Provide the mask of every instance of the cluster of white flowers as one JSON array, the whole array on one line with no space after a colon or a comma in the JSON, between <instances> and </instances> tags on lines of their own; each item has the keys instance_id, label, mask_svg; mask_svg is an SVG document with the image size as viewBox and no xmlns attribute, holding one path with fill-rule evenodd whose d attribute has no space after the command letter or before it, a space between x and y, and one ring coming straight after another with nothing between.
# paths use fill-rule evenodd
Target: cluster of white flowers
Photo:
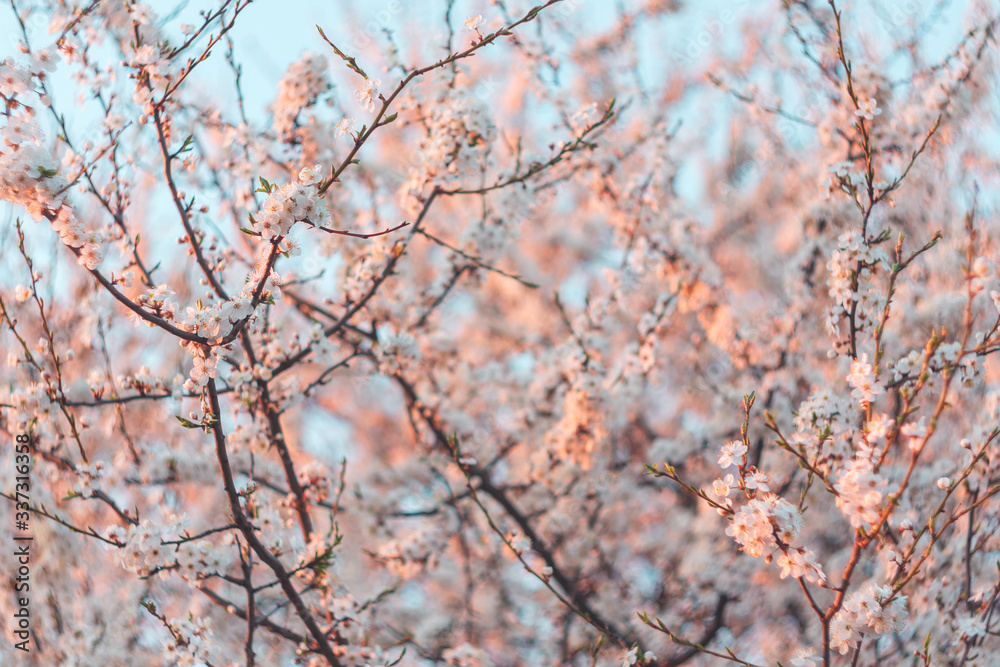
<instances>
[{"instance_id":1,"label":"cluster of white flowers","mask_svg":"<svg viewBox=\"0 0 1000 667\"><path fill-rule=\"evenodd\" d=\"M863 589L856 591L847 597L842 608L834 615L830 627L830 646L843 654L856 647L862 636L874 637L891 632L902 630L906 624L906 596L900 595L893 597L893 589L888 586L879 586L873 583Z\"/></svg>"},{"instance_id":2,"label":"cluster of white flowers","mask_svg":"<svg viewBox=\"0 0 1000 667\"><path fill-rule=\"evenodd\" d=\"M34 494L74 525L88 526L110 501L130 511L104 564L56 525L37 554L38 589L50 592L67 623L36 623L38 661L56 664L63 654L91 656L94 663L222 664L244 650L244 626L235 615L244 536L223 507L215 436L225 438L234 485L255 534L282 564L254 559L254 606L302 641L258 631L253 647L261 663L320 666L325 635L340 664L373 667L411 660L472 667L496 663L647 665L646 639L668 648L669 636L638 625L639 610L716 654L731 648L734 661L814 667L832 647L815 644L832 619L835 651L861 647L856 662L902 665L933 629L931 652L951 658L970 639L988 656L997 624L977 611L989 598L997 522L991 432L1000 412L996 377L985 366L1000 337L991 329L1000 300L990 201L964 226L967 183L989 183L998 160L979 139L996 90L987 34L965 33L966 50L936 66L914 42L914 81L896 86L844 12L845 41L856 65L824 75L780 48L701 56L747 105L718 117L705 101L717 92L683 67L666 87L619 71L633 57L632 18L653 29L676 12L675 0L636 1L617 26L590 26L583 15L545 7L531 12L579 31L568 49L521 25L494 36L505 56L413 62L414 24L376 39L392 11L375 14L346 48L374 67L373 41L389 45L376 74L416 72L387 104L381 80L356 77L331 59L306 53L283 74L265 124L243 120L260 100L197 94L211 46L245 5L181 28L130 0L76 12L71 3L17 3L33 42L43 38L45 19L70 72L43 79L55 63L42 51L0 63L0 196L46 220L91 268L107 245L111 296L77 266L75 283L44 251L44 226L26 234L26 251L48 280L29 279L16 251L3 296L0 341L11 361L0 387L4 427L30 435ZM770 25L752 12L744 18L765 46L781 45L793 20L815 54L835 52L835 8L798 8ZM171 191L217 233L198 238L213 274L207 278L164 223L155 205ZM544 585L562 571L581 584L572 596L615 641L576 621L563 642L566 608ZM425 205L426 236L393 233L361 241L313 230L374 230ZM911 251L941 227L941 244L916 258L885 293L897 231ZM164 620L107 612L152 594L166 595ZM941 518L976 510L929 544L915 544L942 500ZM452 41L476 44L501 22L473 15ZM159 507L187 509L207 533L194 540ZM399 634L426 650L415 657L371 645ZM220 598L197 597L190 611L214 620L220 632L187 613L186 594L203 584ZM736 396L752 389L761 400L741 428ZM238 76L246 51L236 45L215 70ZM677 102L708 115L677 133ZM82 575L117 596L72 596ZM965 277L971 278L973 332L962 331ZM347 111L332 108L334 71L346 82ZM477 582L471 609L462 612L464 567ZM382 111L399 122L348 138ZM693 166L708 185L689 194L680 182ZM303 605L289 605L280 568L293 578ZM906 47L913 35L898 26L883 52ZM641 484L642 460L672 462ZM458 493L468 473L486 505ZM876 347L871 337L890 295L892 306ZM117 329L127 315L120 291L143 328ZM880 176L872 203L866 192L870 160ZM956 377L935 418L944 371ZM798 619L805 595L824 618ZM845 569L843 580L830 589L823 568ZM907 608L917 627L892 637ZM343 543L326 532L327 519L340 521ZM332 548L328 570L307 566ZM246 60L244 87L261 80ZM604 116L611 96L631 102ZM983 256L963 265L966 243ZM219 383L217 409L203 392Z\"/></svg>"},{"instance_id":3,"label":"cluster of white flowers","mask_svg":"<svg viewBox=\"0 0 1000 667\"><path fill-rule=\"evenodd\" d=\"M794 431L788 438L789 443L802 446L811 455L816 455L820 447L831 439L837 449L846 448L849 444L848 438L851 431L850 419L851 413L849 401L832 393L829 389L821 388L813 391L800 405L793 418Z\"/></svg>"},{"instance_id":4,"label":"cluster of white flowers","mask_svg":"<svg viewBox=\"0 0 1000 667\"><path fill-rule=\"evenodd\" d=\"M895 426L895 422L893 418L886 414L882 413L873 416L866 426L864 436L865 440L872 449L885 445L890 434Z\"/></svg>"},{"instance_id":5,"label":"cluster of white flowers","mask_svg":"<svg viewBox=\"0 0 1000 667\"><path fill-rule=\"evenodd\" d=\"M809 581L826 583L826 576L814 552L803 548L791 548L778 554L775 562L780 569L780 578L784 579L790 576L794 578L804 577Z\"/></svg>"},{"instance_id":6,"label":"cluster of white flowers","mask_svg":"<svg viewBox=\"0 0 1000 667\"><path fill-rule=\"evenodd\" d=\"M94 370L88 375L87 382L88 388L93 396L96 398L101 398L110 387L110 385L104 373L100 371Z\"/></svg>"},{"instance_id":7,"label":"cluster of white flowers","mask_svg":"<svg viewBox=\"0 0 1000 667\"><path fill-rule=\"evenodd\" d=\"M210 378L215 378L217 373L217 368L219 357L218 349L214 349L207 353L203 348L195 346L189 346L192 353L193 364L192 369L189 374L189 379L184 382L184 389L188 392L195 392L207 386Z\"/></svg>"},{"instance_id":8,"label":"cluster of white flowers","mask_svg":"<svg viewBox=\"0 0 1000 667\"><path fill-rule=\"evenodd\" d=\"M878 383L873 373L872 366L868 363L867 354L863 354L860 359L855 359L851 364L851 369L846 381L853 387L852 395L863 406L871 403L873 399L885 391Z\"/></svg>"},{"instance_id":9,"label":"cluster of white flowers","mask_svg":"<svg viewBox=\"0 0 1000 667\"><path fill-rule=\"evenodd\" d=\"M232 451L237 452L245 449L254 451L259 453L267 450L268 446L267 434L260 424L256 420L247 424L239 424L227 434L227 443L232 449Z\"/></svg>"},{"instance_id":10,"label":"cluster of white flowers","mask_svg":"<svg viewBox=\"0 0 1000 667\"><path fill-rule=\"evenodd\" d=\"M434 526L422 526L410 532L405 536L390 540L382 544L378 551L379 558L383 560L390 571L404 579L410 579L418 575L426 568L434 567L446 545L446 538Z\"/></svg>"},{"instance_id":11,"label":"cluster of white flowers","mask_svg":"<svg viewBox=\"0 0 1000 667\"><path fill-rule=\"evenodd\" d=\"M304 490L304 501L310 504L323 502L330 496L331 484L329 468L322 464L315 461L302 467L298 474L299 482Z\"/></svg>"},{"instance_id":12,"label":"cluster of white flowers","mask_svg":"<svg viewBox=\"0 0 1000 667\"><path fill-rule=\"evenodd\" d=\"M291 64L278 85L278 91L273 108L274 128L280 136L287 136L292 130L296 119L301 110L314 104L320 95L327 91L330 86L327 76L328 62L324 56L306 52L300 59Z\"/></svg>"},{"instance_id":13,"label":"cluster of white flowers","mask_svg":"<svg viewBox=\"0 0 1000 667\"><path fill-rule=\"evenodd\" d=\"M11 408L13 412L14 422L19 425L19 430L26 431L26 424L32 420L37 420L43 423L47 422L54 405L44 384L37 382L30 382L22 387L10 392L9 398L5 401Z\"/></svg>"},{"instance_id":14,"label":"cluster of white flowers","mask_svg":"<svg viewBox=\"0 0 1000 667\"><path fill-rule=\"evenodd\" d=\"M937 347L928 362L928 370L932 373L940 373L946 368L954 366L959 380L965 387L971 387L981 378L983 370L981 364L976 364L976 355L968 354L961 357L961 343L956 341L948 343L943 343ZM899 382L905 379L910 382L916 382L918 374L923 364L924 350L913 349L896 361L892 367L894 381Z\"/></svg>"},{"instance_id":15,"label":"cluster of white flowers","mask_svg":"<svg viewBox=\"0 0 1000 667\"><path fill-rule=\"evenodd\" d=\"M916 451L920 447L923 440L927 435L928 431L928 425L926 422L926 416L922 416L918 421L904 424L900 429L901 435L908 439L909 447L912 451Z\"/></svg>"},{"instance_id":16,"label":"cluster of white flowers","mask_svg":"<svg viewBox=\"0 0 1000 667\"><path fill-rule=\"evenodd\" d=\"M827 170L837 179L833 179L833 183L838 185L842 188L858 188L866 183L866 178L864 172L857 168L853 162L844 160L836 163L830 166Z\"/></svg>"},{"instance_id":17,"label":"cluster of white flowers","mask_svg":"<svg viewBox=\"0 0 1000 667\"><path fill-rule=\"evenodd\" d=\"M55 194L67 187L68 183L58 172L60 166L43 147L41 140L44 135L27 110L4 117L6 123L0 130L4 141L0 148L0 186L5 200L17 205L24 205L36 219L41 219L43 211L56 210L63 204L64 197ZM0 63L0 81L4 75L4 70L18 71L13 64Z\"/></svg>"},{"instance_id":18,"label":"cluster of white flowers","mask_svg":"<svg viewBox=\"0 0 1000 667\"><path fill-rule=\"evenodd\" d=\"M153 101L154 91L163 92L168 88L174 76L171 66L171 59L164 56L159 45L148 43L143 43L136 48L134 43L129 45L132 52L127 62L128 66L136 69L148 76L148 86L143 76L135 76L136 81L133 100L137 106L141 107L145 115L151 115L153 111Z\"/></svg>"},{"instance_id":19,"label":"cluster of white flowers","mask_svg":"<svg viewBox=\"0 0 1000 667\"><path fill-rule=\"evenodd\" d=\"M276 503L263 500L260 495L255 495L254 499L256 503L256 516L254 520L254 525L259 528L261 540L265 545L275 551L280 550L287 541L288 537L287 529L293 524L290 512L284 519L282 515L282 508ZM255 482L247 480L247 488L252 488ZM283 503L287 507L289 502Z\"/></svg>"},{"instance_id":20,"label":"cluster of white flowers","mask_svg":"<svg viewBox=\"0 0 1000 667\"><path fill-rule=\"evenodd\" d=\"M406 332L395 332L391 326L385 325L377 329L378 343L374 351L379 363L379 369L382 374L388 376L393 376L403 368L407 367L420 358L420 350L414 337Z\"/></svg>"},{"instance_id":21,"label":"cluster of white flowers","mask_svg":"<svg viewBox=\"0 0 1000 667\"><path fill-rule=\"evenodd\" d=\"M336 124L333 131L336 137L340 137L353 131L355 124L355 119L352 117L345 117Z\"/></svg>"},{"instance_id":22,"label":"cluster of white flowers","mask_svg":"<svg viewBox=\"0 0 1000 667\"><path fill-rule=\"evenodd\" d=\"M332 215L327 205L320 197L316 197L314 186L318 180L321 166L317 165L311 168L304 169L300 172L298 182L292 182L273 188L253 221L253 229L260 233L263 240L269 240L277 236L287 236L296 221L307 221L316 226L328 226L332 219Z\"/></svg>"},{"instance_id":23,"label":"cluster of white flowers","mask_svg":"<svg viewBox=\"0 0 1000 667\"><path fill-rule=\"evenodd\" d=\"M321 364L328 363L332 361L337 348L335 344L325 335L325 331L323 326L319 324L315 324L310 330L309 335L309 346L312 351L314 361Z\"/></svg>"},{"instance_id":24,"label":"cluster of white flowers","mask_svg":"<svg viewBox=\"0 0 1000 667\"><path fill-rule=\"evenodd\" d=\"M741 550L753 557L769 556L779 550L776 562L781 569L780 577L804 577L811 581L825 581L826 577L814 553L807 549L793 545L802 527L802 511L780 496L769 492L768 477L763 471L746 465L747 445L737 440L725 444L720 448L719 465L725 470L735 465L740 476L740 482L731 472L713 482L713 491L720 497L725 508L733 508L733 501L730 495L734 489L741 487L749 501L734 512L726 533L740 545ZM727 509L718 509L720 514L727 514Z\"/></svg>"},{"instance_id":25,"label":"cluster of white flowers","mask_svg":"<svg viewBox=\"0 0 1000 667\"><path fill-rule=\"evenodd\" d=\"M973 50L969 48L969 44L964 43L959 47L948 67L938 67L924 88L920 107L914 106L912 114L919 119L921 125L926 125L933 122L934 118L941 113L955 114L957 107L955 97L961 99L960 90L964 79L969 76L977 58Z\"/></svg>"},{"instance_id":26,"label":"cluster of white flowers","mask_svg":"<svg viewBox=\"0 0 1000 667\"><path fill-rule=\"evenodd\" d=\"M726 530L726 534L734 538L744 552L753 557L761 557L778 548L777 537L784 543L789 544L795 540L802 525L802 517L799 509L776 494L767 494L760 498L751 499L737 510L730 525Z\"/></svg>"},{"instance_id":27,"label":"cluster of white flowers","mask_svg":"<svg viewBox=\"0 0 1000 667\"><path fill-rule=\"evenodd\" d=\"M968 616L957 618L955 632L964 641L973 641L979 638L985 637L987 632L985 622L979 618Z\"/></svg>"},{"instance_id":28,"label":"cluster of white flowers","mask_svg":"<svg viewBox=\"0 0 1000 667\"><path fill-rule=\"evenodd\" d=\"M87 231L77 218L68 204L63 204L58 210L55 217L51 222L52 229L59 235L64 244L72 248L78 249L78 263L88 269L93 270L99 266L103 260L103 235L98 232Z\"/></svg>"},{"instance_id":29,"label":"cluster of white flowers","mask_svg":"<svg viewBox=\"0 0 1000 667\"><path fill-rule=\"evenodd\" d=\"M454 100L436 107L429 120L427 137L422 144L408 178L401 191L404 202L419 194L431 179L442 185L458 181L462 175L478 172L480 164L487 154L486 149L496 136L497 131L486 105L474 98Z\"/></svg>"},{"instance_id":30,"label":"cluster of white flowers","mask_svg":"<svg viewBox=\"0 0 1000 667\"><path fill-rule=\"evenodd\" d=\"M166 642L166 658L179 667L194 667L201 665L208 664L214 660L214 635L210 619L196 616L190 615L186 618L180 619L175 618L170 620L170 626L174 633Z\"/></svg>"},{"instance_id":31,"label":"cluster of white flowers","mask_svg":"<svg viewBox=\"0 0 1000 667\"><path fill-rule=\"evenodd\" d=\"M832 253L827 265L828 275L829 296L834 300L827 319L827 330L832 335L837 335L837 324L842 316L850 310L856 302L855 323L858 331L871 330L875 323L876 309L876 291L870 284L879 264L888 261L885 252L877 246L872 247L860 232L845 232L838 240L838 246ZM852 286L852 278L857 281ZM859 261L862 266L858 272Z\"/></svg>"},{"instance_id":32,"label":"cluster of white flowers","mask_svg":"<svg viewBox=\"0 0 1000 667\"><path fill-rule=\"evenodd\" d=\"M623 650L619 658L618 667L630 667L637 664L640 658L638 645L630 648ZM656 658L654 653L650 651L646 651L642 655L643 664L654 662Z\"/></svg>"},{"instance_id":33,"label":"cluster of white flowers","mask_svg":"<svg viewBox=\"0 0 1000 667\"><path fill-rule=\"evenodd\" d=\"M109 527L105 534L106 539L119 543L120 547L112 547L116 560L120 566L128 571L144 575L155 569L163 567L173 562L171 551L161 543L161 537L167 533L177 534L182 531L186 520L181 517L175 517L168 526L157 526L150 519L145 519L136 524L126 526L117 525Z\"/></svg>"},{"instance_id":34,"label":"cluster of white flowers","mask_svg":"<svg viewBox=\"0 0 1000 667\"><path fill-rule=\"evenodd\" d=\"M181 544L171 554L176 564L178 574L184 579L191 582L195 582L202 579L211 574L224 573L231 563L231 546L223 544L220 545L206 540L196 540Z\"/></svg>"},{"instance_id":35,"label":"cluster of white flowers","mask_svg":"<svg viewBox=\"0 0 1000 667\"><path fill-rule=\"evenodd\" d=\"M248 282L239 294L228 300L218 302L203 308L188 307L181 324L186 330L208 339L214 339L223 338L231 333L233 326L250 316L253 312L252 304L253 294L256 284Z\"/></svg>"},{"instance_id":36,"label":"cluster of white flowers","mask_svg":"<svg viewBox=\"0 0 1000 667\"><path fill-rule=\"evenodd\" d=\"M0 94L7 98L12 98L26 94L34 90L34 85L31 73L27 70L18 66L10 59L6 59L0 62Z\"/></svg>"},{"instance_id":37,"label":"cluster of white flowers","mask_svg":"<svg viewBox=\"0 0 1000 667\"><path fill-rule=\"evenodd\" d=\"M915 377L909 377L920 371L923 355L921 350L911 350L909 353L902 357L892 364L893 378L893 382L899 382L905 378L916 379Z\"/></svg>"},{"instance_id":38,"label":"cluster of white flowers","mask_svg":"<svg viewBox=\"0 0 1000 667\"><path fill-rule=\"evenodd\" d=\"M101 491L108 475L108 471L106 465L100 461L96 461L90 464L78 464L76 472L78 476L77 482L73 485L73 491L85 498L93 497L95 493Z\"/></svg>"},{"instance_id":39,"label":"cluster of white flowers","mask_svg":"<svg viewBox=\"0 0 1000 667\"><path fill-rule=\"evenodd\" d=\"M0 149L0 199L25 207L36 221L47 217L65 245L75 250L79 263L89 269L96 269L103 259L103 237L99 232L88 231L76 217L70 204L65 200L70 184L60 172L60 166L44 147L45 135L32 117L35 110L18 97L34 91L33 78L36 74L19 66L11 60L0 61L0 95L7 99L6 106L21 111L0 116L6 124L0 129L3 139Z\"/></svg>"},{"instance_id":40,"label":"cluster of white flowers","mask_svg":"<svg viewBox=\"0 0 1000 667\"><path fill-rule=\"evenodd\" d=\"M871 524L878 519L881 504L884 498L884 489L886 482L879 473L875 472L874 465L876 456L870 444L865 443L860 446L853 459L846 464L834 485L837 492L836 505L855 529Z\"/></svg>"},{"instance_id":41,"label":"cluster of white flowers","mask_svg":"<svg viewBox=\"0 0 1000 667\"><path fill-rule=\"evenodd\" d=\"M467 643L463 643L447 649L443 652L442 658L447 666L454 667L494 667L494 663L487 652L481 649L475 647Z\"/></svg>"}]
</instances>

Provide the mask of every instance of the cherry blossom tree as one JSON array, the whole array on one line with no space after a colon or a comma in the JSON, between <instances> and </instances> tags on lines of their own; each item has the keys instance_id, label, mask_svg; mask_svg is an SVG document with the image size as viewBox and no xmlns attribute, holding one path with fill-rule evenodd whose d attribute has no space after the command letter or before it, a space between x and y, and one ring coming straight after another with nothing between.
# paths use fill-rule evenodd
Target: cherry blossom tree
<instances>
[{"instance_id":1,"label":"cherry blossom tree","mask_svg":"<svg viewBox=\"0 0 1000 667\"><path fill-rule=\"evenodd\" d=\"M30 578L4 557L3 664L72 665L791 665L996 665L1000 647L1000 375L991 363L1000 346L998 8L994 2L720 2L707 7L655 0L609 4L551 0L533 8L505 0L338 7L336 24L312 26L310 3L12 0L2 20L0 151L0 344L5 362L1 386L3 549L30 534ZM247 38L296 20L295 56L271 80L251 64L284 52L284 41ZM30 608L30 633L18 636L20 608Z\"/></svg>"}]
</instances>

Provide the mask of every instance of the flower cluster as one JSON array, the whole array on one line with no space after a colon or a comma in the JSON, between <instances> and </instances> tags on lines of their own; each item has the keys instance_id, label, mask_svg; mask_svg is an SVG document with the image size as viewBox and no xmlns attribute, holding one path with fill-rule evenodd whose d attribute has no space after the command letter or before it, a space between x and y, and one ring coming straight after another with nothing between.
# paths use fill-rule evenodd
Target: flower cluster
<instances>
[{"instance_id":1,"label":"flower cluster","mask_svg":"<svg viewBox=\"0 0 1000 667\"><path fill-rule=\"evenodd\" d=\"M444 545L445 538L435 527L426 526L411 532L405 536L385 542L378 551L378 558L384 561L391 572L403 579L412 579L428 568L433 568L438 561Z\"/></svg>"},{"instance_id":2,"label":"flower cluster","mask_svg":"<svg viewBox=\"0 0 1000 667\"><path fill-rule=\"evenodd\" d=\"M394 332L390 326L383 326L377 331L378 343L374 350L379 363L380 372L387 376L393 376L403 368L408 366L420 358L420 350L413 336L405 332Z\"/></svg>"},{"instance_id":3,"label":"flower cluster","mask_svg":"<svg viewBox=\"0 0 1000 667\"><path fill-rule=\"evenodd\" d=\"M117 562L121 567L129 571L145 575L156 569L164 567L173 561L169 550L161 542L161 536L166 532L176 534L184 527L184 518L176 517L165 531L147 518L130 526L112 526L104 533L107 539L120 545L112 548Z\"/></svg>"},{"instance_id":4,"label":"flower cluster","mask_svg":"<svg viewBox=\"0 0 1000 667\"><path fill-rule=\"evenodd\" d=\"M495 664L487 652L468 643L463 643L456 646L449 648L443 652L442 658L447 666L454 667L494 667Z\"/></svg>"},{"instance_id":5,"label":"flower cluster","mask_svg":"<svg viewBox=\"0 0 1000 667\"><path fill-rule=\"evenodd\" d=\"M778 548L778 539L787 544L796 538L802 522L801 515L797 508L775 494L769 494L760 499L752 499L737 510L730 525L726 530L726 534L734 538L744 552L753 557L761 557Z\"/></svg>"},{"instance_id":6,"label":"flower cluster","mask_svg":"<svg viewBox=\"0 0 1000 667\"><path fill-rule=\"evenodd\" d=\"M200 309L187 307L185 317L180 323L186 330L208 339L224 338L229 335L235 325L250 317L253 312L252 302L255 285L248 283L239 294L230 299L216 303Z\"/></svg>"},{"instance_id":7,"label":"flower cluster","mask_svg":"<svg viewBox=\"0 0 1000 667\"><path fill-rule=\"evenodd\" d=\"M165 642L167 658L180 667L194 667L198 665L205 664L215 659L215 652L214 634L211 621L205 618L189 615L188 617L171 619L169 623L171 638Z\"/></svg>"},{"instance_id":8,"label":"flower cluster","mask_svg":"<svg viewBox=\"0 0 1000 667\"><path fill-rule=\"evenodd\" d=\"M279 186L274 186L255 217L251 218L254 230L265 240L287 236L296 221L307 221L314 226L327 227L332 220L332 214L322 198L316 196L314 187L320 168L317 164L315 168L301 170L299 180Z\"/></svg>"},{"instance_id":9,"label":"flower cluster","mask_svg":"<svg viewBox=\"0 0 1000 667\"><path fill-rule=\"evenodd\" d=\"M289 137L302 110L315 104L318 98L329 89L330 85L327 75L328 62L324 56L307 52L291 65L279 82L277 95L273 106L274 128L280 137Z\"/></svg>"},{"instance_id":10,"label":"flower cluster","mask_svg":"<svg viewBox=\"0 0 1000 667\"><path fill-rule=\"evenodd\" d=\"M756 558L767 556L769 563L772 553L778 552L776 563L781 568L780 579L790 576L825 583L825 575L815 553L802 547L794 546L802 527L802 513L800 509L775 493L770 493L767 474L746 464L747 447L742 441L733 441L722 446L718 462L724 470L736 465L739 481L731 473L713 482L713 492L723 500L723 508L718 510L720 514L730 514L733 503L730 493L737 487L744 491L749 501L732 512L731 521L725 532L737 542L744 553Z\"/></svg>"},{"instance_id":11,"label":"flower cluster","mask_svg":"<svg viewBox=\"0 0 1000 667\"><path fill-rule=\"evenodd\" d=\"M851 364L851 370L847 378L848 383L853 387L852 396L863 406L870 404L878 395L882 394L884 390L878 383L872 371L872 367L867 361L867 354L863 354L861 358L854 360Z\"/></svg>"},{"instance_id":12,"label":"flower cluster","mask_svg":"<svg viewBox=\"0 0 1000 667\"><path fill-rule=\"evenodd\" d=\"M422 142L415 165L401 191L404 201L419 194L427 183L433 179L442 185L460 181L466 174L475 173L486 158L487 150L498 133L487 106L475 98L455 99L436 107L429 121L427 138Z\"/></svg>"},{"instance_id":13,"label":"flower cluster","mask_svg":"<svg viewBox=\"0 0 1000 667\"><path fill-rule=\"evenodd\" d=\"M72 207L65 199L71 183L60 172L60 167L44 147L45 134L33 118L35 110L19 98L34 90L33 81L38 74L25 69L7 59L0 63L0 93L6 100L8 111L2 117L5 123L0 130L4 142L0 145L0 198L25 208L37 220L47 218L63 243L77 254L79 263L89 269L96 269L103 260L103 234L93 231L88 231L77 218ZM20 108L16 113L9 111Z\"/></svg>"},{"instance_id":14,"label":"flower cluster","mask_svg":"<svg viewBox=\"0 0 1000 667\"><path fill-rule=\"evenodd\" d=\"M863 635L873 637L901 630L906 626L907 619L906 606L907 596L898 594L890 586L881 586L873 583L862 589L850 594L845 601L842 608L835 614L830 625L831 647L843 654L856 647Z\"/></svg>"},{"instance_id":15,"label":"flower cluster","mask_svg":"<svg viewBox=\"0 0 1000 667\"><path fill-rule=\"evenodd\" d=\"M258 422L252 422L248 424L238 424L227 436L227 444L235 451L240 451L246 449L259 452L266 451L268 444L267 435L265 431Z\"/></svg>"},{"instance_id":16,"label":"flower cluster","mask_svg":"<svg viewBox=\"0 0 1000 667\"><path fill-rule=\"evenodd\" d=\"M846 464L837 479L835 486L837 492L836 505L855 528L867 526L878 520L884 498L885 479L875 470L876 454L869 444L865 443L860 446L853 459Z\"/></svg>"},{"instance_id":17,"label":"flower cluster","mask_svg":"<svg viewBox=\"0 0 1000 667\"><path fill-rule=\"evenodd\" d=\"M982 364L977 362L976 356L968 354L962 355L961 343L953 341L940 344L927 361L927 369L934 374L942 373L946 368L955 367L962 384L967 387L972 387L983 374ZM924 362L924 350L913 349L895 361L892 367L894 383L904 382L915 383Z\"/></svg>"},{"instance_id":18,"label":"flower cluster","mask_svg":"<svg viewBox=\"0 0 1000 667\"><path fill-rule=\"evenodd\" d=\"M854 325L857 331L870 331L874 327L877 314L876 291L871 283L881 264L887 262L887 257L880 247L871 245L863 235L857 232L845 232L838 240L837 248L833 251L827 264L829 293L834 302L830 308L827 320L827 330L832 335L837 336L837 323L845 316L853 311L854 315Z\"/></svg>"}]
</instances>

